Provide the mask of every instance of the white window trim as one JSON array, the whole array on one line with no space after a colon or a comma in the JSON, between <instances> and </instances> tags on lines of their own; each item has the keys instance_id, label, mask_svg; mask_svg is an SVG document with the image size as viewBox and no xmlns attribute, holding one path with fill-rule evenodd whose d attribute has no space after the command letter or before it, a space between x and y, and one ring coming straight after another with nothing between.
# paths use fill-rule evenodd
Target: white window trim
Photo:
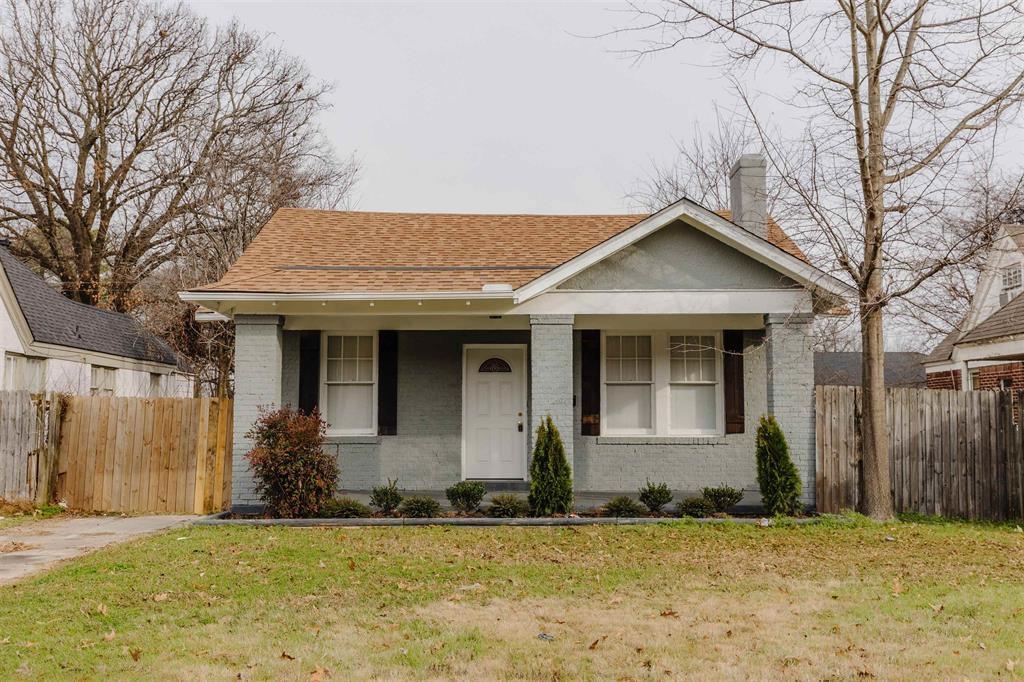
<instances>
[{"instance_id":1,"label":"white window trim","mask_svg":"<svg viewBox=\"0 0 1024 682\"><path fill-rule=\"evenodd\" d=\"M722 436L725 432L724 387L724 365L722 355L722 330L619 330L609 329L601 332L601 365L600 382L601 414L607 416L606 365L607 336L629 335L650 336L652 347L652 429L609 429L605 418L601 418L601 436L695 437ZM669 341L672 336L713 336L716 350L716 383L704 382L672 382ZM684 385L715 385L716 429L671 429L671 409L670 400L671 388L673 384Z\"/></svg>"},{"instance_id":2,"label":"white window trim","mask_svg":"<svg viewBox=\"0 0 1024 682\"><path fill-rule=\"evenodd\" d=\"M321 334L320 380L319 403L321 416L328 422L326 437L359 436L376 436L379 430L378 421L378 398L379 376L378 370L379 358L378 335L377 330L369 331L343 330L331 331L323 330ZM367 429L335 429L327 419L329 413L328 394L327 367L328 339L331 336L371 336L373 345L371 426Z\"/></svg>"}]
</instances>

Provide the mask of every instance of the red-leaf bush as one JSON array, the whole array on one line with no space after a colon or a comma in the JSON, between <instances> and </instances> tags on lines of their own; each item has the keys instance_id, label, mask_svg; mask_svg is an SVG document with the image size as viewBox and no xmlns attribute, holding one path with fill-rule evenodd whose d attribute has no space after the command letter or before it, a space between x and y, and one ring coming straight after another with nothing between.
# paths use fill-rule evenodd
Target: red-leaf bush
<instances>
[{"instance_id":1,"label":"red-leaf bush","mask_svg":"<svg viewBox=\"0 0 1024 682\"><path fill-rule=\"evenodd\" d=\"M339 473L336 459L323 451L326 424L317 411L307 414L287 406L273 411L261 410L259 418L246 435L253 440L254 448L246 455L255 474L257 495L266 503L268 512L277 518L314 517L331 501L336 490Z\"/></svg>"}]
</instances>

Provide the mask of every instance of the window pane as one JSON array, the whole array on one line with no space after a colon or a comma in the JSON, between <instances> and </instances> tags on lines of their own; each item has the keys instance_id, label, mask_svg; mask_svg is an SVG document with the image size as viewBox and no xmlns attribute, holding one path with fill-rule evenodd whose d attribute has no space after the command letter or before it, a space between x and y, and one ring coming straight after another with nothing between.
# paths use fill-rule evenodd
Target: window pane
<instances>
[{"instance_id":1,"label":"window pane","mask_svg":"<svg viewBox=\"0 0 1024 682\"><path fill-rule=\"evenodd\" d=\"M640 336L636 337L637 357L642 358L651 358L651 336Z\"/></svg>"},{"instance_id":2,"label":"window pane","mask_svg":"<svg viewBox=\"0 0 1024 682\"><path fill-rule=\"evenodd\" d=\"M331 382L336 381L342 381L342 375L341 360L327 360L327 381Z\"/></svg>"},{"instance_id":3,"label":"window pane","mask_svg":"<svg viewBox=\"0 0 1024 682\"><path fill-rule=\"evenodd\" d=\"M337 336L328 336L327 358L340 358L342 354L343 337Z\"/></svg>"},{"instance_id":4,"label":"window pane","mask_svg":"<svg viewBox=\"0 0 1024 682\"><path fill-rule=\"evenodd\" d=\"M609 358L606 364L606 381L619 381L621 378L621 368L620 370L621 360Z\"/></svg>"},{"instance_id":5,"label":"window pane","mask_svg":"<svg viewBox=\"0 0 1024 682\"><path fill-rule=\"evenodd\" d=\"M622 358L636 358L636 336L621 336L621 354Z\"/></svg>"},{"instance_id":6,"label":"window pane","mask_svg":"<svg viewBox=\"0 0 1024 682\"><path fill-rule=\"evenodd\" d=\"M607 426L613 430L645 430L651 428L651 403L652 393L649 385L609 385L606 390L607 409L608 413L606 419Z\"/></svg>"},{"instance_id":7,"label":"window pane","mask_svg":"<svg viewBox=\"0 0 1024 682\"><path fill-rule=\"evenodd\" d=\"M632 359L624 359L621 363L621 374L620 379L623 381L634 381L637 379L636 372L636 361Z\"/></svg>"},{"instance_id":8,"label":"window pane","mask_svg":"<svg viewBox=\"0 0 1024 682\"><path fill-rule=\"evenodd\" d=\"M350 382L358 380L357 369L357 360L353 359L346 359L342 361L342 381Z\"/></svg>"},{"instance_id":9,"label":"window pane","mask_svg":"<svg viewBox=\"0 0 1024 682\"><path fill-rule=\"evenodd\" d=\"M692 359L687 359L685 362L685 366L684 381L701 381L700 372L700 365L698 360Z\"/></svg>"},{"instance_id":10,"label":"window pane","mask_svg":"<svg viewBox=\"0 0 1024 682\"><path fill-rule=\"evenodd\" d=\"M640 381L652 381L652 361L648 359L636 360L636 378Z\"/></svg>"},{"instance_id":11,"label":"window pane","mask_svg":"<svg viewBox=\"0 0 1024 682\"><path fill-rule=\"evenodd\" d=\"M682 358L685 354L684 343L685 345L684 337L678 336L671 336L669 341L670 355L673 358Z\"/></svg>"},{"instance_id":12,"label":"window pane","mask_svg":"<svg viewBox=\"0 0 1024 682\"><path fill-rule=\"evenodd\" d=\"M705 359L701 361L701 377L703 381L716 381L716 364L714 358L709 359Z\"/></svg>"},{"instance_id":13,"label":"window pane","mask_svg":"<svg viewBox=\"0 0 1024 682\"><path fill-rule=\"evenodd\" d=\"M606 356L609 358L619 358L621 355L621 337L617 336L606 336Z\"/></svg>"},{"instance_id":14,"label":"window pane","mask_svg":"<svg viewBox=\"0 0 1024 682\"><path fill-rule=\"evenodd\" d=\"M358 337L353 337L349 336L347 337L342 337L343 341L342 350L342 358L353 358L357 357L358 347Z\"/></svg>"},{"instance_id":15,"label":"window pane","mask_svg":"<svg viewBox=\"0 0 1024 682\"><path fill-rule=\"evenodd\" d=\"M328 409L328 421L333 428L339 430L372 430L372 401L373 389L372 385L332 385L327 387Z\"/></svg>"},{"instance_id":16,"label":"window pane","mask_svg":"<svg viewBox=\"0 0 1024 682\"><path fill-rule=\"evenodd\" d=\"M373 381L373 364L372 359L361 359L357 361L357 381Z\"/></svg>"},{"instance_id":17,"label":"window pane","mask_svg":"<svg viewBox=\"0 0 1024 682\"><path fill-rule=\"evenodd\" d=\"M671 412L670 416L671 428L676 431L682 431L715 430L717 426L716 421L716 391L714 386L698 385L672 385L671 390Z\"/></svg>"},{"instance_id":18,"label":"window pane","mask_svg":"<svg viewBox=\"0 0 1024 682\"><path fill-rule=\"evenodd\" d=\"M357 357L362 358L373 358L373 338L369 336L357 337L358 341L358 350Z\"/></svg>"},{"instance_id":19,"label":"window pane","mask_svg":"<svg viewBox=\"0 0 1024 682\"><path fill-rule=\"evenodd\" d=\"M670 366L670 381L681 381L685 380L685 361L680 359L672 359Z\"/></svg>"}]
</instances>

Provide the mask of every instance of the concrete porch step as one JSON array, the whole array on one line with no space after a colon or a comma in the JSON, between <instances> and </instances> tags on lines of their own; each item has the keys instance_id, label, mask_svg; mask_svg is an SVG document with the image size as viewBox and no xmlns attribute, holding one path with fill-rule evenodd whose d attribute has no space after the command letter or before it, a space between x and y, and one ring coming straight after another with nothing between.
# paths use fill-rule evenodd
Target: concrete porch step
<instances>
[{"instance_id":1,"label":"concrete porch step","mask_svg":"<svg viewBox=\"0 0 1024 682\"><path fill-rule=\"evenodd\" d=\"M489 494L497 492L504 493L508 492L525 493L529 493L529 482L519 479L466 479L476 481L484 484Z\"/></svg>"}]
</instances>

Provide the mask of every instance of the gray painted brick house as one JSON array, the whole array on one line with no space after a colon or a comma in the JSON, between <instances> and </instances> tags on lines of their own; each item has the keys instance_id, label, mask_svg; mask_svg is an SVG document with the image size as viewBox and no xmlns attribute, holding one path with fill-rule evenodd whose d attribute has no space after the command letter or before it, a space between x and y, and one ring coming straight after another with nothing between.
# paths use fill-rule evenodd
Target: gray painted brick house
<instances>
[{"instance_id":1,"label":"gray painted brick house","mask_svg":"<svg viewBox=\"0 0 1024 682\"><path fill-rule=\"evenodd\" d=\"M760 414L774 413L785 431L805 484L804 501L813 505L814 454L812 320L852 293L845 285L811 265L799 249L765 213L763 159L745 155L732 170L732 210L715 212L684 198L652 215L576 216L422 214L279 210L220 282L181 295L236 322L234 505L257 504L244 455L250 447L244 436L262 407L284 404L319 409L329 424L329 447L338 454L343 488L360 491L395 477L405 489L440 490L458 480L525 481L534 425L549 413L563 434L578 492L633 491L648 478L684 492L722 483L755 491L754 434Z\"/></svg>"}]
</instances>

